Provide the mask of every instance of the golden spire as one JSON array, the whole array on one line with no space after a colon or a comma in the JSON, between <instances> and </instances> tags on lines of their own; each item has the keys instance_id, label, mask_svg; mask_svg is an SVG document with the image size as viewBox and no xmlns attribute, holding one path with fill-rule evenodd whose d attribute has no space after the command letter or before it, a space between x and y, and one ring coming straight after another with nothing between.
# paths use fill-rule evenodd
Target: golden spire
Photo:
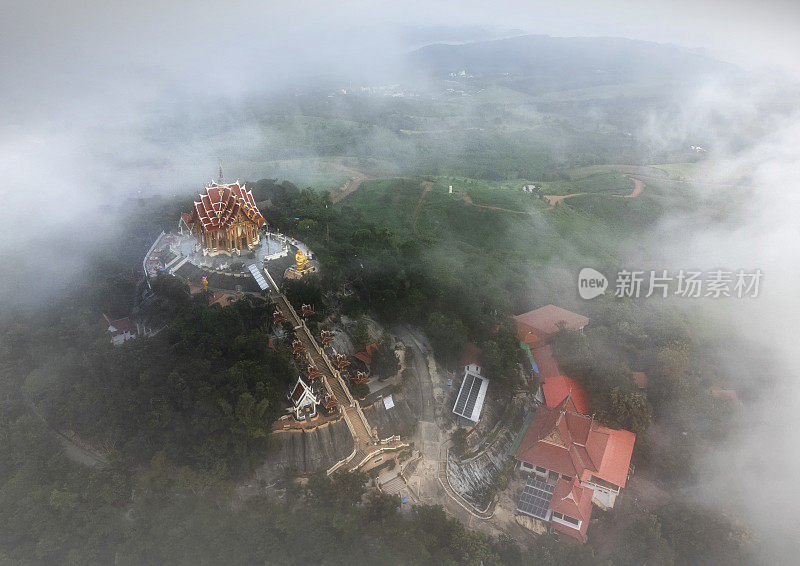
<instances>
[{"instance_id":1,"label":"golden spire","mask_svg":"<svg viewBox=\"0 0 800 566\"><path fill-rule=\"evenodd\" d=\"M219 163L219 176L218 183L221 184L223 183L223 174L221 160L220 158Z\"/></svg>"}]
</instances>

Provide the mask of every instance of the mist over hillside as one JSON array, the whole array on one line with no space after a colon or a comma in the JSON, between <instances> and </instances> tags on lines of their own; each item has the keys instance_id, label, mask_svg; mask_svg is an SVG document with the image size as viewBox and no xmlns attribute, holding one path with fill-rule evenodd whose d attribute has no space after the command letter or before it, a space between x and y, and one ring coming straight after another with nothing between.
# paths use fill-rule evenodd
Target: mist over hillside
<instances>
[{"instance_id":1,"label":"mist over hillside","mask_svg":"<svg viewBox=\"0 0 800 566\"><path fill-rule=\"evenodd\" d=\"M534 94L552 91L640 82L685 82L733 71L734 67L698 52L675 46L621 38L569 37L552 37L544 35L528 35L519 37L457 45L433 44L410 53L411 64L439 77L465 70L469 76L481 79L501 78Z\"/></svg>"},{"instance_id":2,"label":"mist over hillside","mask_svg":"<svg viewBox=\"0 0 800 566\"><path fill-rule=\"evenodd\" d=\"M313 332L328 324L348 342L349 323L371 317L387 328L401 323L436 336L442 374L455 375L461 341L491 342L511 315L553 302L594 319L587 332L604 364L592 394L608 402L610 384L657 404L652 445L642 429L636 454L639 478L657 483L670 499L689 501L692 523L676 512L663 527L652 520L660 508L648 508L643 530L624 530L628 517L601 513L596 523L609 527L581 551L558 545L519 555L470 531L483 521L447 519L447 529L426 540L426 562L502 563L462 556L477 540L506 563L592 564L602 554L625 566L648 562L646 553L662 551L667 565L687 556L737 556L743 562L792 563L794 525L787 518L800 503L800 460L786 452L798 434L797 297L800 107L794 7L767 1L748 12L743 5L623 6L624 2L577 2L568 6L396 4L204 4L199 8L145 3L67 7L16 4L0 20L0 70L8 83L0 93L0 158L4 219L0 232L0 440L0 496L0 561L61 562L158 561L160 555L223 561L238 544L241 563L277 560L266 546L253 550L267 531L276 548L308 546L309 556L338 563L309 541L304 520L341 547L359 544L359 559L391 563L394 526L412 556L415 538L434 532L420 514L412 522L387 523L379 505L362 516L360 503L300 506L281 517L301 497L327 493L323 486L282 492L273 504L230 508L234 493L272 488L222 469L249 470L262 463L269 428L248 405L219 404L218 393L244 375L257 375L247 363L262 355L262 374L281 369L261 414L277 419L296 372L285 328L269 328L274 310L243 305L235 317L169 286L165 291L186 299L177 329L164 331L156 358L145 339L133 350L114 350L96 326L99 315L132 313L143 293L142 258L159 232L173 230L222 163L225 179L246 181L269 223L320 253L321 274L293 290L317 308ZM651 269L763 269L763 292L753 300L619 302L609 295L589 304L575 294L575 272L582 266ZM95 473L65 459L49 428L54 424L109 451L114 469ZM627 374L650 363L655 384L665 358L678 386L660 398L633 389ZM259 452L243 444L205 452L198 448L233 431L258 433ZM190 397L199 375L221 387L195 403ZM207 467L175 470L166 451ZM450 383L433 400L450 418ZM197 407L230 419L188 420ZM734 392L735 405L710 397L711 388ZM192 530L192 504L202 511L203 532ZM730 44L748 51L760 64L747 66ZM520 547L543 541L525 530ZM434 526L446 524L444 511L426 518ZM517 341L502 353L514 366ZM437 551L446 530L454 548ZM434 355L413 367L436 368ZM413 434L437 426L433 417ZM428 455L433 471L440 454Z\"/></svg>"}]
</instances>

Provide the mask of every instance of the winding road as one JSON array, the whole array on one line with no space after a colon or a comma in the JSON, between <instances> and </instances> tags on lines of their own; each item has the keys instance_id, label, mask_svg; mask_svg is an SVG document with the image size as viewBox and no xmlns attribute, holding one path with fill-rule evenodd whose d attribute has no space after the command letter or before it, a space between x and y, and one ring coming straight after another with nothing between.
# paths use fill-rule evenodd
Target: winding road
<instances>
[{"instance_id":1,"label":"winding road","mask_svg":"<svg viewBox=\"0 0 800 566\"><path fill-rule=\"evenodd\" d=\"M623 174L624 177L630 179L635 183L631 193L626 195L608 195L611 196L621 198L634 198L640 196L643 192L645 186L644 182L637 178L635 178L629 174ZM565 199L588 194L585 191L580 193L574 193L566 195L544 195L544 198L548 200L551 208L555 207L556 204L563 203Z\"/></svg>"}]
</instances>

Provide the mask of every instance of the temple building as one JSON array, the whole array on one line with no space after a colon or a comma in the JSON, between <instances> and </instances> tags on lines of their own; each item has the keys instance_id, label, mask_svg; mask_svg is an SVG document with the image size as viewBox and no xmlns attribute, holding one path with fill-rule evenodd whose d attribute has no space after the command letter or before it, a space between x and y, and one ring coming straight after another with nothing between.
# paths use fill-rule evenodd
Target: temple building
<instances>
[{"instance_id":1,"label":"temple building","mask_svg":"<svg viewBox=\"0 0 800 566\"><path fill-rule=\"evenodd\" d=\"M297 383L287 396L289 406L288 411L298 420L309 420L317 416L317 407L322 400L316 395L308 384L306 384L302 377L298 377Z\"/></svg>"},{"instance_id":2,"label":"temple building","mask_svg":"<svg viewBox=\"0 0 800 566\"><path fill-rule=\"evenodd\" d=\"M519 463L519 470L528 476L518 507L518 511L550 524L553 530L585 542L593 504L603 509L612 508L621 491L626 485L630 471L630 464L636 435L630 431L613 429L600 425L594 418L574 411L575 404L570 393L555 407L544 405L538 408L516 452L515 458Z\"/></svg>"},{"instance_id":3,"label":"temple building","mask_svg":"<svg viewBox=\"0 0 800 566\"><path fill-rule=\"evenodd\" d=\"M251 191L247 190L244 183L224 183L221 166L218 181L212 181L199 196L200 200L194 203L194 207L191 213L183 213L179 222L179 227L182 234L188 232L196 237L205 255L232 254L240 255L241 251L253 249L260 241L259 228L266 223L256 204Z\"/></svg>"}]
</instances>

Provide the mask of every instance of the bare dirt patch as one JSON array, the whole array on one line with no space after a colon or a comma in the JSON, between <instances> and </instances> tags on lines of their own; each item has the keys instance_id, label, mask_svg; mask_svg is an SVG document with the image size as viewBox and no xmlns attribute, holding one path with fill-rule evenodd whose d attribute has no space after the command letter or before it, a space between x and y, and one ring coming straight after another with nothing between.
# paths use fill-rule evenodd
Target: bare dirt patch
<instances>
[{"instance_id":1,"label":"bare dirt patch","mask_svg":"<svg viewBox=\"0 0 800 566\"><path fill-rule=\"evenodd\" d=\"M367 175L362 172L338 163L337 162L336 167L341 170L349 174L350 178L340 187L331 194L331 201L334 203L338 203L350 194L356 191L363 181L371 179Z\"/></svg>"},{"instance_id":2,"label":"bare dirt patch","mask_svg":"<svg viewBox=\"0 0 800 566\"><path fill-rule=\"evenodd\" d=\"M634 188L630 194L626 195L613 195L622 198L633 198L637 197L641 195L643 191L645 186L644 182L639 179L635 178L628 174L625 174L624 176L634 181Z\"/></svg>"},{"instance_id":3,"label":"bare dirt patch","mask_svg":"<svg viewBox=\"0 0 800 566\"><path fill-rule=\"evenodd\" d=\"M544 198L548 200L551 208L555 207L556 204L564 202L565 199L586 194L587 193L572 193L574 194L562 195L544 195Z\"/></svg>"}]
</instances>

